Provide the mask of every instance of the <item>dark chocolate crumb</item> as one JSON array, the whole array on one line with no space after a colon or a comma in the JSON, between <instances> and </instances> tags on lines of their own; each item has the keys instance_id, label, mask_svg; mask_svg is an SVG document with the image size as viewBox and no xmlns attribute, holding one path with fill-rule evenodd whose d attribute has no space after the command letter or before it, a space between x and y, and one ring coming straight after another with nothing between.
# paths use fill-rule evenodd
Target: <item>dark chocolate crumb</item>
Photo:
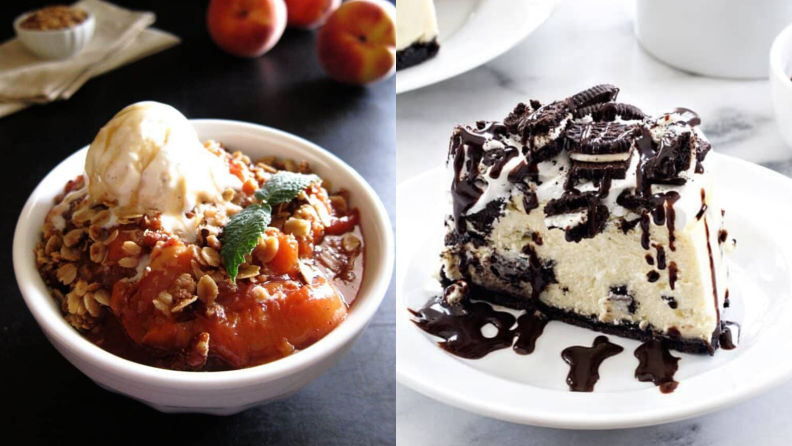
<instances>
[{"instance_id":1,"label":"dark chocolate crumb","mask_svg":"<svg viewBox=\"0 0 792 446\"><path fill-rule=\"evenodd\" d=\"M661 299L666 302L671 309L677 309L678 306L677 302L673 296L661 296Z\"/></svg>"}]
</instances>

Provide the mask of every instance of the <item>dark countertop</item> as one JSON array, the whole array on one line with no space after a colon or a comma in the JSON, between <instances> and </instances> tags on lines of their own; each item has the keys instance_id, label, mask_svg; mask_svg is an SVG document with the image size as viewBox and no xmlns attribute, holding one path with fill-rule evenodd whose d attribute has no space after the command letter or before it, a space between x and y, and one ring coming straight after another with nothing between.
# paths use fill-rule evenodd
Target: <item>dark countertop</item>
<instances>
[{"instance_id":1,"label":"dark countertop","mask_svg":"<svg viewBox=\"0 0 792 446\"><path fill-rule=\"evenodd\" d=\"M92 141L98 129L127 104L149 99L171 104L190 118L217 118L247 121L275 127L306 138L338 155L361 173L377 191L391 215L395 212L395 78L366 88L347 87L329 80L320 69L314 50L315 33L287 30L279 45L262 58L247 60L225 55L212 44L205 29L205 0L192 7L176 6L172 2L123 0L115 3L133 9L156 11L158 19L154 26L182 37L181 45L93 79L68 101L33 107L0 119L4 160L2 182L4 200L2 224L0 324L0 392L5 408L13 412L4 421L6 439L24 439L25 444L53 444L70 440L85 444L123 440L148 443L177 441L181 444L217 443L228 444L363 445L395 444L395 310L393 285L372 323L350 353L328 372L291 398L228 417L193 415L164 415L142 404L101 389L64 359L48 342L25 305L13 276L11 246L16 220L27 197L42 178L65 157ZM0 41L12 37L12 20L20 13L50 3L46 1L12 2L0 10Z\"/></svg>"}]
</instances>

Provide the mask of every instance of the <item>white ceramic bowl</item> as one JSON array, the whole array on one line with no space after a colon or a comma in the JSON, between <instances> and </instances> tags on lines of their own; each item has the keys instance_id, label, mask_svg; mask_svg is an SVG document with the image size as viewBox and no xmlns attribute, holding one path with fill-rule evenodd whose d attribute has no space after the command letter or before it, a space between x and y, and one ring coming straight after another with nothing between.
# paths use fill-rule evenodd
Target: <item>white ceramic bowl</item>
<instances>
[{"instance_id":1,"label":"white ceramic bowl","mask_svg":"<svg viewBox=\"0 0 792 446\"><path fill-rule=\"evenodd\" d=\"M792 149L792 78L792 34L792 23L776 37L770 52L770 80L771 88L778 127L788 146Z\"/></svg>"},{"instance_id":2,"label":"white ceramic bowl","mask_svg":"<svg viewBox=\"0 0 792 446\"><path fill-rule=\"evenodd\" d=\"M359 293L345 321L326 336L305 350L268 364L240 370L217 372L185 372L159 369L128 361L105 351L84 338L64 320L58 304L48 291L36 268L34 248L40 237L40 229L56 195L61 192L67 181L82 173L87 146L62 162L45 177L29 198L19 218L14 236L13 261L18 284L28 307L52 344L75 366L102 387L139 400L163 412L196 412L216 414L230 414L292 394L319 376L343 356L360 336L382 301L391 278L394 254L392 231L387 213L376 194L360 175L338 158L314 144L288 133L254 124L221 120L192 120L201 140L214 139L234 150L239 150L254 158L269 155L306 160L319 175L350 191L351 204L361 210L361 225L365 238L365 273Z\"/></svg>"},{"instance_id":3,"label":"white ceramic bowl","mask_svg":"<svg viewBox=\"0 0 792 446\"><path fill-rule=\"evenodd\" d=\"M767 55L774 37L784 27L792 21L792 0L636 0L635 32L642 46L651 54L662 61L683 70L708 76L734 78L767 78Z\"/></svg>"},{"instance_id":4,"label":"white ceramic bowl","mask_svg":"<svg viewBox=\"0 0 792 446\"><path fill-rule=\"evenodd\" d=\"M58 30L49 30L45 31L25 29L21 27L21 22L31 13L26 13L18 17L14 22L14 27L17 37L25 47L40 58L49 59L65 59L75 56L85 48L92 37L95 29L95 17L88 11L88 17L82 22L74 27Z\"/></svg>"}]
</instances>

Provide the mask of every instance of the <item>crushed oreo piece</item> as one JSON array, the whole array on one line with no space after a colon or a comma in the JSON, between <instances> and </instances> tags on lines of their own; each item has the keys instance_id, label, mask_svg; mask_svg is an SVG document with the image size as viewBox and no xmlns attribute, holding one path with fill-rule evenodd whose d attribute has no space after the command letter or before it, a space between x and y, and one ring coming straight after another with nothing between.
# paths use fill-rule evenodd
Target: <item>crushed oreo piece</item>
<instances>
[{"instance_id":1,"label":"crushed oreo piece","mask_svg":"<svg viewBox=\"0 0 792 446\"><path fill-rule=\"evenodd\" d=\"M578 243L585 238L592 238L603 231L609 215L608 207L604 205L595 205L589 211L587 221L585 224L577 226L566 231L565 236L565 241Z\"/></svg>"},{"instance_id":2,"label":"crushed oreo piece","mask_svg":"<svg viewBox=\"0 0 792 446\"><path fill-rule=\"evenodd\" d=\"M503 214L503 210L505 206L505 199L498 199L490 202L480 211L473 214L467 214L464 219L475 228L475 230L483 234L488 234L492 231L493 222Z\"/></svg>"},{"instance_id":3,"label":"crushed oreo piece","mask_svg":"<svg viewBox=\"0 0 792 446\"><path fill-rule=\"evenodd\" d=\"M601 163L593 163L574 161L572 162L569 177L572 187L578 183L588 181L600 182L606 178L615 179L625 179L629 164L629 159L623 162Z\"/></svg>"},{"instance_id":4,"label":"crushed oreo piece","mask_svg":"<svg viewBox=\"0 0 792 446\"><path fill-rule=\"evenodd\" d=\"M691 133L683 133L677 135L665 136L661 141L658 148L657 153L654 157L647 159L643 166L645 178L651 182L657 184L683 184L687 181L678 175L688 169L691 163Z\"/></svg>"},{"instance_id":5,"label":"crushed oreo piece","mask_svg":"<svg viewBox=\"0 0 792 446\"><path fill-rule=\"evenodd\" d=\"M622 192L617 198L617 204L627 209L640 214L643 210L652 210L655 206L654 201L650 198L644 197L635 193L632 190L628 189Z\"/></svg>"},{"instance_id":6,"label":"crushed oreo piece","mask_svg":"<svg viewBox=\"0 0 792 446\"><path fill-rule=\"evenodd\" d=\"M633 296L629 294L626 284L619 286L614 286L610 287L608 299L615 304L621 307L632 315L636 313L638 304L635 300Z\"/></svg>"},{"instance_id":7,"label":"crushed oreo piece","mask_svg":"<svg viewBox=\"0 0 792 446\"><path fill-rule=\"evenodd\" d=\"M531 187L528 191L524 192L523 204L524 208L524 212L527 214L533 210L539 207L539 202L538 197L533 187Z\"/></svg>"},{"instance_id":8,"label":"crushed oreo piece","mask_svg":"<svg viewBox=\"0 0 792 446\"><path fill-rule=\"evenodd\" d=\"M559 138L541 147L532 149L531 152L531 162L534 164L552 159L553 158L560 154L564 146L561 138Z\"/></svg>"},{"instance_id":9,"label":"crushed oreo piece","mask_svg":"<svg viewBox=\"0 0 792 446\"><path fill-rule=\"evenodd\" d=\"M711 144L707 141L700 138L696 138L696 158L698 162L703 162L707 155L711 149Z\"/></svg>"},{"instance_id":10,"label":"crushed oreo piece","mask_svg":"<svg viewBox=\"0 0 792 446\"><path fill-rule=\"evenodd\" d=\"M673 296L663 296L665 295L661 296L661 299L666 302L671 309L677 309L678 305L677 302Z\"/></svg>"},{"instance_id":11,"label":"crushed oreo piece","mask_svg":"<svg viewBox=\"0 0 792 446\"><path fill-rule=\"evenodd\" d=\"M560 197L556 199L551 199L546 205L544 209L546 216L554 216L579 211L586 208L591 207L593 203L599 202L595 192L587 192L582 194L570 193L565 193Z\"/></svg>"},{"instance_id":12,"label":"crushed oreo piece","mask_svg":"<svg viewBox=\"0 0 792 446\"><path fill-rule=\"evenodd\" d=\"M544 208L547 217L586 210L586 217L585 222L577 226L565 229L565 239L568 241L580 242L583 238L592 238L598 234L603 230L609 215L608 207L599 203L599 192L587 192L582 194L571 192L567 192L557 199L550 200Z\"/></svg>"},{"instance_id":13,"label":"crushed oreo piece","mask_svg":"<svg viewBox=\"0 0 792 446\"><path fill-rule=\"evenodd\" d=\"M563 121L568 118L570 114L569 105L566 101L558 101L547 105L529 114L525 115L518 125L518 133L521 134L523 145L533 138L550 133L550 131L562 125Z\"/></svg>"},{"instance_id":14,"label":"crushed oreo piece","mask_svg":"<svg viewBox=\"0 0 792 446\"><path fill-rule=\"evenodd\" d=\"M520 102L509 114L504 120L504 124L507 128L509 132L515 134L520 132L519 128L520 124L526 117L529 114L533 111L524 103Z\"/></svg>"},{"instance_id":15,"label":"crushed oreo piece","mask_svg":"<svg viewBox=\"0 0 792 446\"><path fill-rule=\"evenodd\" d=\"M620 154L629 152L635 138L638 127L631 125L620 124L608 122L595 122L587 124L571 124L565 134L565 148L572 153L579 153L592 155L607 154Z\"/></svg>"},{"instance_id":16,"label":"crushed oreo piece","mask_svg":"<svg viewBox=\"0 0 792 446\"><path fill-rule=\"evenodd\" d=\"M531 245L527 245L523 247L522 252L525 256L514 259L506 259L497 252L494 252L490 257L490 272L494 275L502 279L517 288L521 288L523 284L527 283L531 284L532 291L531 295L534 300L544 291L548 284L556 283L554 268L555 262L551 260L544 260L539 258Z\"/></svg>"},{"instance_id":17,"label":"crushed oreo piece","mask_svg":"<svg viewBox=\"0 0 792 446\"><path fill-rule=\"evenodd\" d=\"M443 295L443 299L445 303L451 306L460 306L467 301L469 294L469 286L467 282L463 280L458 280L445 288Z\"/></svg>"},{"instance_id":18,"label":"crushed oreo piece","mask_svg":"<svg viewBox=\"0 0 792 446\"><path fill-rule=\"evenodd\" d=\"M609 102L615 100L619 92L618 88L612 85L606 84L602 84L590 88L574 95L569 98L569 101L573 104L575 108L579 108L593 105L595 104Z\"/></svg>"}]
</instances>

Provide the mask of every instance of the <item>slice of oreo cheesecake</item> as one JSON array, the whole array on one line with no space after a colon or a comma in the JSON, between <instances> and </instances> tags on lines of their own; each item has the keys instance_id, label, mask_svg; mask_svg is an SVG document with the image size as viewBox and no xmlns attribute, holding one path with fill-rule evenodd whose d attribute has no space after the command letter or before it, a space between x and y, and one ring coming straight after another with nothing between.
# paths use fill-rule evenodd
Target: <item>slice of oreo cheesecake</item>
<instances>
[{"instance_id":1,"label":"slice of oreo cheesecake","mask_svg":"<svg viewBox=\"0 0 792 446\"><path fill-rule=\"evenodd\" d=\"M728 302L726 253L736 244L723 226L724 214L714 189L712 167L706 158L711 146L699 128L700 120L691 110L681 109L651 117L634 106L616 102L618 87L600 85L561 100L544 105L535 100L518 106L501 122L484 122L456 128L451 139L448 159L452 208L446 220L447 231L440 275L445 283L463 279L478 290L477 297L512 308L535 308L558 320L608 333L643 340L654 337L666 340L670 348L693 353L712 353L718 348L722 314Z\"/></svg>"},{"instance_id":2,"label":"slice of oreo cheesecake","mask_svg":"<svg viewBox=\"0 0 792 446\"><path fill-rule=\"evenodd\" d=\"M399 0L396 5L397 11L396 37L397 51L397 70L407 68L421 63L435 56L439 50L439 45L437 41L438 29L434 4L433 0Z\"/></svg>"}]
</instances>

